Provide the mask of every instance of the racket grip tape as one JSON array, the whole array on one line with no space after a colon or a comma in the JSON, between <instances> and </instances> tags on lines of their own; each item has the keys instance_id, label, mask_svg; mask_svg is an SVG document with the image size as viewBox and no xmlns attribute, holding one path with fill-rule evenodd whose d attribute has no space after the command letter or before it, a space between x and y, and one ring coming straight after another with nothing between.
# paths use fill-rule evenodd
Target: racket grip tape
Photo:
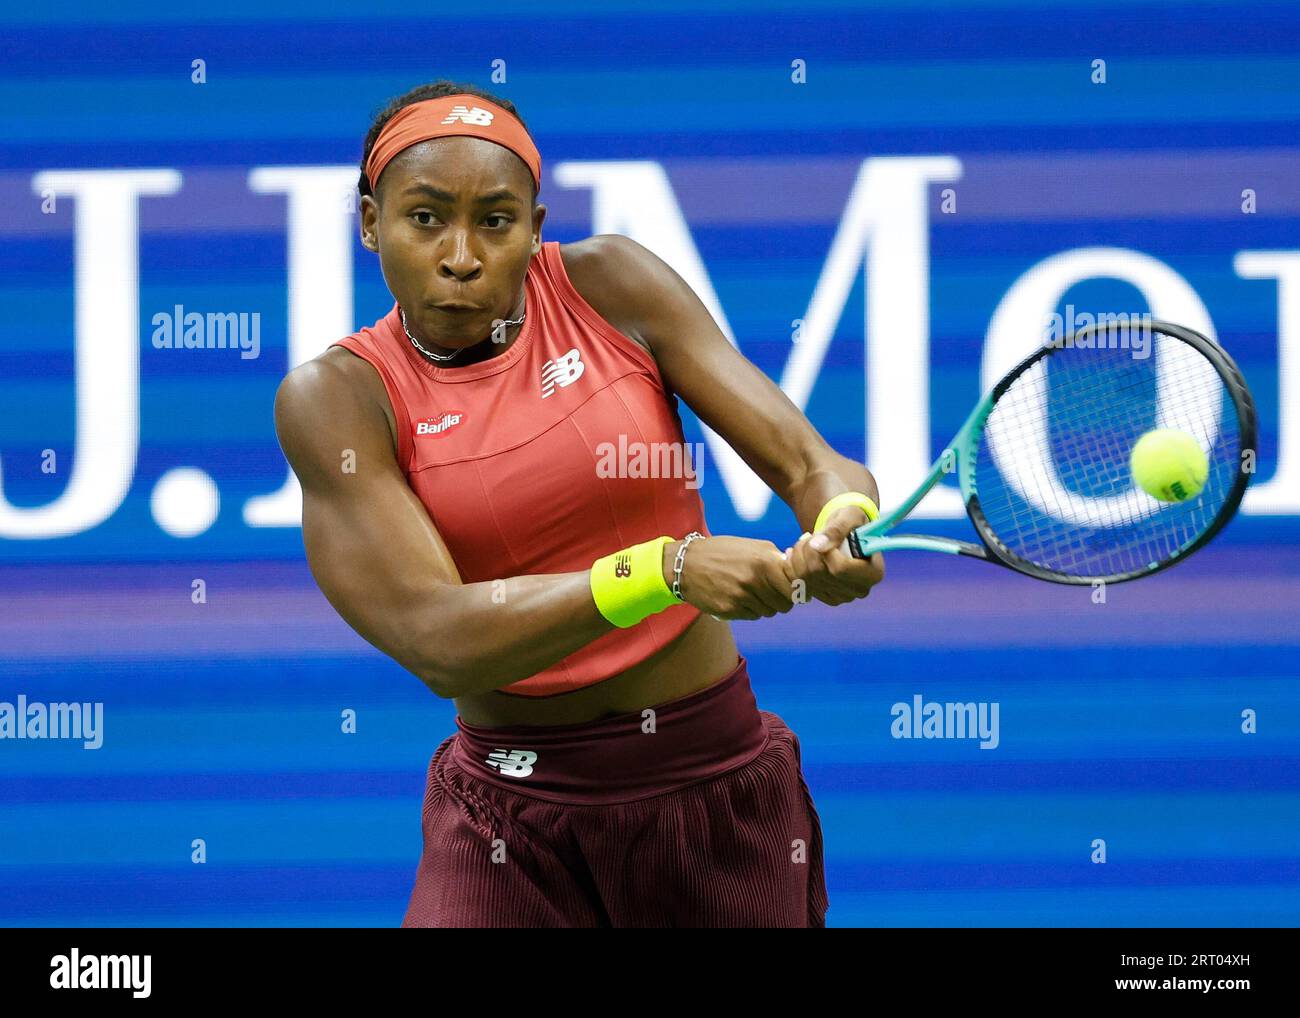
<instances>
[{"instance_id":1,"label":"racket grip tape","mask_svg":"<svg viewBox=\"0 0 1300 1018\"><path fill-rule=\"evenodd\" d=\"M863 558L858 542L856 530L850 532L841 545L841 550L845 554L855 558Z\"/></svg>"}]
</instances>

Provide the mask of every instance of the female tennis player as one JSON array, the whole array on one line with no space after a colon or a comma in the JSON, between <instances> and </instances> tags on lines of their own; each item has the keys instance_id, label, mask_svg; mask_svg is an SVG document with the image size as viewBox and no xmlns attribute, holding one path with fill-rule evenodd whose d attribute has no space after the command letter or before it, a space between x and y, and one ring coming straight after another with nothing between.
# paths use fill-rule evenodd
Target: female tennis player
<instances>
[{"instance_id":1,"label":"female tennis player","mask_svg":"<svg viewBox=\"0 0 1300 1018\"><path fill-rule=\"evenodd\" d=\"M303 537L310 567L327 599L358 633L457 706L456 731L432 755L422 815L424 846L403 926L824 926L827 906L819 819L802 776L798 739L776 714L759 711L728 620L770 617L812 597L835 606L863 596L884 576L880 559L857 561L839 550L844 536L875 513L877 486L866 468L834 452L778 387L730 345L698 298L670 267L636 242L610 234L567 245L542 241L541 158L513 104L474 87L441 80L389 102L367 133L359 182L361 242L376 254L395 303L389 314L290 372L276 395L276 433L303 490ZM806 534L783 552L770 542L710 534L690 470L607 469L611 450L684 450L677 396L722 436L792 509Z\"/></svg>"}]
</instances>

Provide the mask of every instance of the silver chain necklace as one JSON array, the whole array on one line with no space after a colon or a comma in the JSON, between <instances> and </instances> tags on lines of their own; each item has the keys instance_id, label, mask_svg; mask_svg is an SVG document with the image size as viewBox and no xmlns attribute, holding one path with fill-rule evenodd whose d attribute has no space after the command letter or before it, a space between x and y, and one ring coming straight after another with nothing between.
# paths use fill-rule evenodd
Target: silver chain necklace
<instances>
[{"instance_id":1,"label":"silver chain necklace","mask_svg":"<svg viewBox=\"0 0 1300 1018\"><path fill-rule=\"evenodd\" d=\"M399 311L404 332L417 350L426 357L435 361L444 362L451 360L468 347L461 348L448 355L440 355L424 348L411 333L408 327L404 309L399 306ZM526 309L518 320L503 320L498 324L503 326L522 325L526 317Z\"/></svg>"}]
</instances>

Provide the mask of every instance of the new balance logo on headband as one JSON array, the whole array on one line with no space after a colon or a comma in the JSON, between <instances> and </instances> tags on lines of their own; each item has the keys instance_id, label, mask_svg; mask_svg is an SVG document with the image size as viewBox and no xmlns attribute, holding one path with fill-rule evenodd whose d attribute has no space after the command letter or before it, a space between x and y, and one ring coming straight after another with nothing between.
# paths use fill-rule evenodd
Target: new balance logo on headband
<instances>
[{"instance_id":1,"label":"new balance logo on headband","mask_svg":"<svg viewBox=\"0 0 1300 1018\"><path fill-rule=\"evenodd\" d=\"M463 105L455 105L449 115L440 122L444 124L451 124L459 121L478 126L488 126L494 121L494 113L477 106L471 108Z\"/></svg>"},{"instance_id":2,"label":"new balance logo on headband","mask_svg":"<svg viewBox=\"0 0 1300 1018\"><path fill-rule=\"evenodd\" d=\"M485 762L490 767L496 768L501 774L513 777L526 777L534 771L532 765L537 761L537 753L525 750L497 750L489 754Z\"/></svg>"},{"instance_id":3,"label":"new balance logo on headband","mask_svg":"<svg viewBox=\"0 0 1300 1018\"><path fill-rule=\"evenodd\" d=\"M581 361L579 350L575 347L557 359L545 361L542 372L542 397L546 398L553 393L555 386L566 387L581 377L586 367Z\"/></svg>"}]
</instances>

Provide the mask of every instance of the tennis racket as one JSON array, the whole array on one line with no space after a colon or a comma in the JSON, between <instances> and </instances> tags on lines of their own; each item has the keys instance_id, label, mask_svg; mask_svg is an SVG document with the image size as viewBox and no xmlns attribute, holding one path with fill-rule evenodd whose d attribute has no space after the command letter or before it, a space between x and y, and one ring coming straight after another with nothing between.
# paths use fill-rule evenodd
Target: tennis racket
<instances>
[{"instance_id":1,"label":"tennis racket","mask_svg":"<svg viewBox=\"0 0 1300 1018\"><path fill-rule=\"evenodd\" d=\"M965 555L1005 566L1035 578L1066 584L1126 581L1153 574L1181 560L1211 540L1235 514L1254 469L1256 418L1252 397L1235 363L1217 343L1190 329L1144 318L1131 324L1101 323L1047 343L1007 373L973 411L916 491L893 511L851 532L842 550L862 559L879 550L914 549ZM1192 435L1208 458L1208 476L1199 493L1180 502L1160 502L1133 483L1129 456L1140 436L1156 428L1175 428ZM948 472L954 472L979 543L915 534L889 534Z\"/></svg>"}]
</instances>

